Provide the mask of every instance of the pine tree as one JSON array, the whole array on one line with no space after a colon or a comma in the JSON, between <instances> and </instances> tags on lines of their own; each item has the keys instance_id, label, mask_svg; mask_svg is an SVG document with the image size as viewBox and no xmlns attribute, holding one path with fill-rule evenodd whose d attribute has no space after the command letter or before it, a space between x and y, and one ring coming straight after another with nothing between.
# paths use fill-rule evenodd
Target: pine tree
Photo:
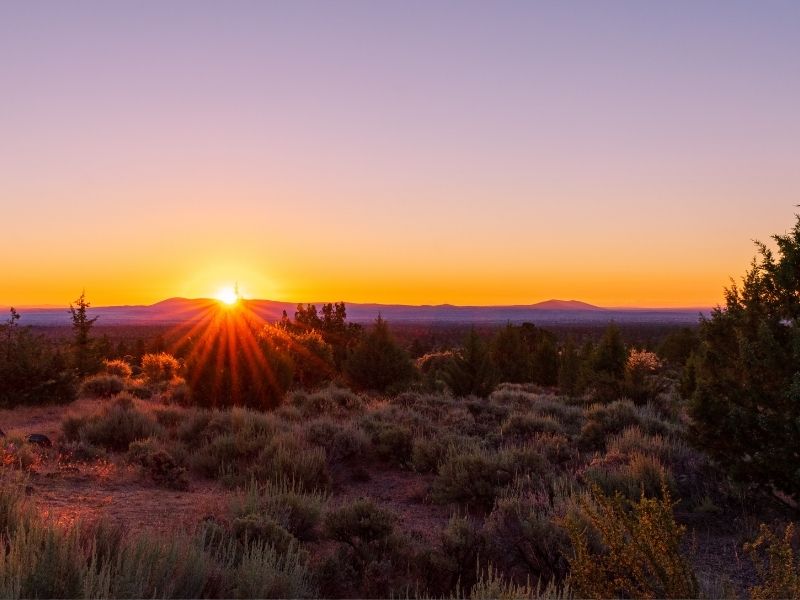
<instances>
[{"instance_id":1,"label":"pine tree","mask_svg":"<svg viewBox=\"0 0 800 600\"><path fill-rule=\"evenodd\" d=\"M78 375L83 376L97 371L100 367L100 360L95 350L93 340L90 335L92 327L98 317L89 318L87 312L91 305L86 299L84 290L74 304L70 304L70 311L74 336L73 346L74 356L74 365Z\"/></svg>"},{"instance_id":2,"label":"pine tree","mask_svg":"<svg viewBox=\"0 0 800 600\"><path fill-rule=\"evenodd\" d=\"M472 395L480 397L487 397L494 389L497 379L488 350L480 336L473 326L470 331L461 349L454 357L446 373L446 382L454 395L461 397Z\"/></svg>"},{"instance_id":3,"label":"pine tree","mask_svg":"<svg viewBox=\"0 0 800 600\"><path fill-rule=\"evenodd\" d=\"M734 283L725 293L725 306L716 308L709 318L700 322L700 343L691 360L695 381L690 406L694 442L707 451L736 478L779 489L800 499L800 347L800 214L790 234L772 236L778 248L778 258L763 244L757 243L759 256L744 277L741 288Z\"/></svg>"},{"instance_id":4,"label":"pine tree","mask_svg":"<svg viewBox=\"0 0 800 600\"><path fill-rule=\"evenodd\" d=\"M414 368L407 354L396 342L389 331L386 321L379 315L373 327L354 348L345 363L345 372L350 382L357 388L383 392L407 384L413 376Z\"/></svg>"}]
</instances>

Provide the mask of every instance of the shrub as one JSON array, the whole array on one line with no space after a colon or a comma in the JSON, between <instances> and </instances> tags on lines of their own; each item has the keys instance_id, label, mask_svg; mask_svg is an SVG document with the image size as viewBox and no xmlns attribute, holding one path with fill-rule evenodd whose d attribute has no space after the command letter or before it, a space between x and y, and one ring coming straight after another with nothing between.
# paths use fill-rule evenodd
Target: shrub
<instances>
[{"instance_id":1,"label":"shrub","mask_svg":"<svg viewBox=\"0 0 800 600\"><path fill-rule=\"evenodd\" d=\"M189 484L186 468L180 465L167 450L161 447L157 440L148 439L131 443L128 451L131 462L141 465L156 484L176 490L188 490Z\"/></svg>"},{"instance_id":2,"label":"shrub","mask_svg":"<svg viewBox=\"0 0 800 600\"><path fill-rule=\"evenodd\" d=\"M450 502L454 501L487 509L491 507L502 488L508 486L518 477L543 476L547 474L548 466L543 457L532 449L524 448L516 448L497 451L491 451L480 449L450 455L440 467L439 474L433 484L432 497L439 502Z\"/></svg>"},{"instance_id":3,"label":"shrub","mask_svg":"<svg viewBox=\"0 0 800 600\"><path fill-rule=\"evenodd\" d=\"M408 570L411 558L404 539L394 534L394 515L376 505L369 499L361 499L327 512L324 521L324 531L328 537L341 543L336 552L322 567L322 576L326 583L323 588L350 596L365 596L388 597L396 595L411 583L401 575ZM357 585L355 590L348 593L332 580L342 577L343 573Z\"/></svg>"},{"instance_id":4,"label":"shrub","mask_svg":"<svg viewBox=\"0 0 800 600\"><path fill-rule=\"evenodd\" d=\"M564 429L562 425L552 417L548 416L541 416L533 414L512 414L501 427L502 435L514 438L526 438L538 433L547 433L554 434L563 433Z\"/></svg>"},{"instance_id":5,"label":"shrub","mask_svg":"<svg viewBox=\"0 0 800 600\"><path fill-rule=\"evenodd\" d=\"M759 534L754 542L745 545L745 549L754 563L760 580L759 584L750 588L750 597L756 600L765 600L775 598L800 598L800 557L795 550L798 542L795 524L791 523L786 526L783 535L779 536L763 523L760 527Z\"/></svg>"},{"instance_id":6,"label":"shrub","mask_svg":"<svg viewBox=\"0 0 800 600\"><path fill-rule=\"evenodd\" d=\"M123 379L129 379L132 375L132 368L126 361L117 359L115 360L104 360L103 363L105 373L119 377Z\"/></svg>"},{"instance_id":7,"label":"shrub","mask_svg":"<svg viewBox=\"0 0 800 600\"><path fill-rule=\"evenodd\" d=\"M164 352L147 354L143 355L141 360L142 372L149 384L154 385L169 383L173 378L177 377L180 369L180 362L173 356Z\"/></svg>"},{"instance_id":8,"label":"shrub","mask_svg":"<svg viewBox=\"0 0 800 600\"><path fill-rule=\"evenodd\" d=\"M238 598L317 598L318 593L303 553L298 550L296 546L289 546L284 553L267 543L259 542L248 545L240 562L232 574L231 580L234 584L231 597Z\"/></svg>"},{"instance_id":9,"label":"shrub","mask_svg":"<svg viewBox=\"0 0 800 600\"><path fill-rule=\"evenodd\" d=\"M586 421L581 430L577 441L581 448L591 450L604 449L607 438L619 432L630 426L639 424L639 419L634 404L627 400L620 400L607 404L594 404L589 407L586 413Z\"/></svg>"},{"instance_id":10,"label":"shrub","mask_svg":"<svg viewBox=\"0 0 800 600\"><path fill-rule=\"evenodd\" d=\"M235 537L246 546L251 543L261 543L269 545L283 555L298 542L295 537L268 514L257 514L253 513L247 515L234 518L232 522L232 530Z\"/></svg>"},{"instance_id":11,"label":"shrub","mask_svg":"<svg viewBox=\"0 0 800 600\"><path fill-rule=\"evenodd\" d=\"M231 504L231 511L234 517L255 514L267 514L299 540L309 540L315 537L317 527L320 521L322 509L328 497L318 492L304 492L296 484L284 481L274 483L270 482L263 485L258 485L252 482L245 491L236 496Z\"/></svg>"},{"instance_id":12,"label":"shrub","mask_svg":"<svg viewBox=\"0 0 800 600\"><path fill-rule=\"evenodd\" d=\"M301 444L297 439L287 436L278 436L272 440L259 454L254 465L249 468L248 475L254 477L259 481L269 481L273 482L290 481L297 485L300 490L306 491L325 490L330 486L331 480L327 465L325 451L320 448L310 448Z\"/></svg>"},{"instance_id":13,"label":"shrub","mask_svg":"<svg viewBox=\"0 0 800 600\"><path fill-rule=\"evenodd\" d=\"M681 540L686 529L675 522L672 510L673 503L668 490L664 486L661 498L642 498L636 502L626 501L619 493L610 498L595 488L592 495L593 503L583 502L584 515L602 546L598 552L590 541L590 532L574 520L567 520L567 529L574 548L574 555L570 562L569 584L579 597L594 598L627 597L688 598L698 597L697 581L688 562L680 553Z\"/></svg>"},{"instance_id":14,"label":"shrub","mask_svg":"<svg viewBox=\"0 0 800 600\"><path fill-rule=\"evenodd\" d=\"M383 540L393 533L395 518L391 513L379 507L370 499L359 499L353 502L329 511L325 516L324 523L324 531L328 538L350 545L355 548L361 548L370 542Z\"/></svg>"},{"instance_id":15,"label":"shrub","mask_svg":"<svg viewBox=\"0 0 800 600\"><path fill-rule=\"evenodd\" d=\"M584 478L607 494L620 493L628 499L634 499L641 496L652 497L657 497L665 484L674 491L675 483L671 475L656 457L635 453L627 457L609 452L603 459L593 461L585 473Z\"/></svg>"},{"instance_id":16,"label":"shrub","mask_svg":"<svg viewBox=\"0 0 800 600\"><path fill-rule=\"evenodd\" d=\"M100 373L86 378L82 383L80 389L80 394L84 396L89 396L105 398L114 396L122 392L125 388L125 381L118 375Z\"/></svg>"},{"instance_id":17,"label":"shrub","mask_svg":"<svg viewBox=\"0 0 800 600\"><path fill-rule=\"evenodd\" d=\"M565 530L551 515L549 509L520 494L513 494L508 497L500 498L485 523L483 533L488 557L494 565L500 567L516 581L524 581L533 575L534 580L542 581L561 580L566 574L568 565L567 560L569 545L569 539Z\"/></svg>"},{"instance_id":18,"label":"shrub","mask_svg":"<svg viewBox=\"0 0 800 600\"><path fill-rule=\"evenodd\" d=\"M113 403L105 407L98 413L84 417L67 417L62 423L62 428L66 440L75 442L80 441L99 446L114 451L127 451L131 442L158 435L161 431L160 426L148 415L136 409L132 399L125 394L120 394Z\"/></svg>"},{"instance_id":19,"label":"shrub","mask_svg":"<svg viewBox=\"0 0 800 600\"><path fill-rule=\"evenodd\" d=\"M322 418L310 422L305 427L306 437L310 443L324 448L328 460L333 463L339 462L363 455L370 442L365 433L359 429L349 424L344 425L326 418Z\"/></svg>"}]
</instances>

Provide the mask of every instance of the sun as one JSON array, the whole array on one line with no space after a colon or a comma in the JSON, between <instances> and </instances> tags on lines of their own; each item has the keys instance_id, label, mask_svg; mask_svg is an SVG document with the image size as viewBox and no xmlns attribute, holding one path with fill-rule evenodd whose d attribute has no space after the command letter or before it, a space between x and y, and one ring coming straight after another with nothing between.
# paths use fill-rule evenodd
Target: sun
<instances>
[{"instance_id":1,"label":"sun","mask_svg":"<svg viewBox=\"0 0 800 600\"><path fill-rule=\"evenodd\" d=\"M217 293L215 297L218 301L225 305L232 306L238 303L240 299L240 296L238 290L238 286L233 287L225 287L220 289Z\"/></svg>"}]
</instances>

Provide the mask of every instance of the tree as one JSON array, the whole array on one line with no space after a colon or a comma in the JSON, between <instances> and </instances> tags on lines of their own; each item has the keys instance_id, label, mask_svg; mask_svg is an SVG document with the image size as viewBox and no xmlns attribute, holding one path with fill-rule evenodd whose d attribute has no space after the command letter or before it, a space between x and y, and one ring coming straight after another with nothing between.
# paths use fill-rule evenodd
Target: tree
<instances>
[{"instance_id":1,"label":"tree","mask_svg":"<svg viewBox=\"0 0 800 600\"><path fill-rule=\"evenodd\" d=\"M764 244L757 242L758 256L744 276L740 288L735 282L725 290L725 306L716 308L708 319L702 319L699 332L700 344L691 360L694 370L694 392L690 401L691 431L695 443L708 452L737 479L781 490L797 498L800 494L800 353L800 214L789 234L773 236L778 252L777 256Z\"/></svg>"},{"instance_id":2,"label":"tree","mask_svg":"<svg viewBox=\"0 0 800 600\"><path fill-rule=\"evenodd\" d=\"M70 304L70 311L74 336L73 348L74 364L78 375L83 376L99 371L101 365L101 360L94 347L94 341L90 335L92 327L98 317L89 318L87 312L91 305L86 299L84 290L74 304Z\"/></svg>"},{"instance_id":3,"label":"tree","mask_svg":"<svg viewBox=\"0 0 800 600\"><path fill-rule=\"evenodd\" d=\"M522 383L532 381L532 357L530 349L521 335L520 328L509 323L498 332L492 343L491 356L499 381L511 383Z\"/></svg>"},{"instance_id":4,"label":"tree","mask_svg":"<svg viewBox=\"0 0 800 600\"><path fill-rule=\"evenodd\" d=\"M602 338L595 349L591 359L591 386L600 401L612 401L618 399L622 383L624 379L627 360L627 350L622 340L620 329L612 322L606 329Z\"/></svg>"},{"instance_id":5,"label":"tree","mask_svg":"<svg viewBox=\"0 0 800 600\"><path fill-rule=\"evenodd\" d=\"M497 381L497 377L487 348L477 331L472 326L461 349L453 358L446 374L446 381L454 395L461 397L472 395L485 398L493 391Z\"/></svg>"},{"instance_id":6,"label":"tree","mask_svg":"<svg viewBox=\"0 0 800 600\"><path fill-rule=\"evenodd\" d=\"M574 396L580 392L581 361L571 336L566 342L559 358L558 384L560 393L565 395Z\"/></svg>"},{"instance_id":7,"label":"tree","mask_svg":"<svg viewBox=\"0 0 800 600\"><path fill-rule=\"evenodd\" d=\"M18 404L38 404L50 402L66 403L72 401L76 395L76 388L74 375L67 367L60 353L39 336L34 336L29 327L21 327L17 324L21 316L12 307L9 319L0 325L0 336L5 346L0 354L0 407L11 407Z\"/></svg>"},{"instance_id":8,"label":"tree","mask_svg":"<svg viewBox=\"0 0 800 600\"><path fill-rule=\"evenodd\" d=\"M357 388L382 392L407 384L413 378L414 368L406 352L396 343L389 330L386 321L379 315L372 328L353 349L345 363L345 373L352 384Z\"/></svg>"}]
</instances>

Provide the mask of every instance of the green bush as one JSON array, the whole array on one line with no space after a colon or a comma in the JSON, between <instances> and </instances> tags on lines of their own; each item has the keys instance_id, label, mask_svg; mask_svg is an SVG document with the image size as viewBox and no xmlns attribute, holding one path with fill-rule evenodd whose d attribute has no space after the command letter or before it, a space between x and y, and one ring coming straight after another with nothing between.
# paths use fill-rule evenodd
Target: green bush
<instances>
[{"instance_id":1,"label":"green bush","mask_svg":"<svg viewBox=\"0 0 800 600\"><path fill-rule=\"evenodd\" d=\"M107 398L118 394L125 390L125 380L117 375L103 373L90 376L83 380L80 389L80 395L85 396Z\"/></svg>"},{"instance_id":2,"label":"green bush","mask_svg":"<svg viewBox=\"0 0 800 600\"><path fill-rule=\"evenodd\" d=\"M531 578L539 582L561 581L568 571L569 538L566 531L552 514L549 508L522 494L511 494L498 500L484 526L483 533L486 549L486 557L515 581L524 582Z\"/></svg>"},{"instance_id":3,"label":"green bush","mask_svg":"<svg viewBox=\"0 0 800 600\"><path fill-rule=\"evenodd\" d=\"M102 447L112 451L127 451L130 444L135 441L159 435L162 430L158 423L148 415L137 409L132 398L125 394L120 394L112 403L106 406L98 413L88 416L77 417L73 416L65 418L62 424L65 440L73 442L83 442Z\"/></svg>"},{"instance_id":4,"label":"green bush","mask_svg":"<svg viewBox=\"0 0 800 600\"><path fill-rule=\"evenodd\" d=\"M371 441L364 432L350 424L342 424L327 418L320 418L310 422L304 427L306 438L310 443L323 448L329 461L335 463L363 456Z\"/></svg>"},{"instance_id":5,"label":"green bush","mask_svg":"<svg viewBox=\"0 0 800 600\"><path fill-rule=\"evenodd\" d=\"M433 484L432 497L439 502L457 502L486 509L490 508L502 489L508 486L518 478L533 477L541 478L549 476L549 466L546 460L535 450L528 448L513 448L494 451L481 449L451 454L440 467L439 474Z\"/></svg>"},{"instance_id":6,"label":"green bush","mask_svg":"<svg viewBox=\"0 0 800 600\"><path fill-rule=\"evenodd\" d=\"M629 400L620 400L605 404L592 404L586 411L586 421L581 429L578 444L582 449L593 450L599 450L605 448L606 441L609 437L622 431L628 427L639 424L640 420L635 406Z\"/></svg>"}]
</instances>

